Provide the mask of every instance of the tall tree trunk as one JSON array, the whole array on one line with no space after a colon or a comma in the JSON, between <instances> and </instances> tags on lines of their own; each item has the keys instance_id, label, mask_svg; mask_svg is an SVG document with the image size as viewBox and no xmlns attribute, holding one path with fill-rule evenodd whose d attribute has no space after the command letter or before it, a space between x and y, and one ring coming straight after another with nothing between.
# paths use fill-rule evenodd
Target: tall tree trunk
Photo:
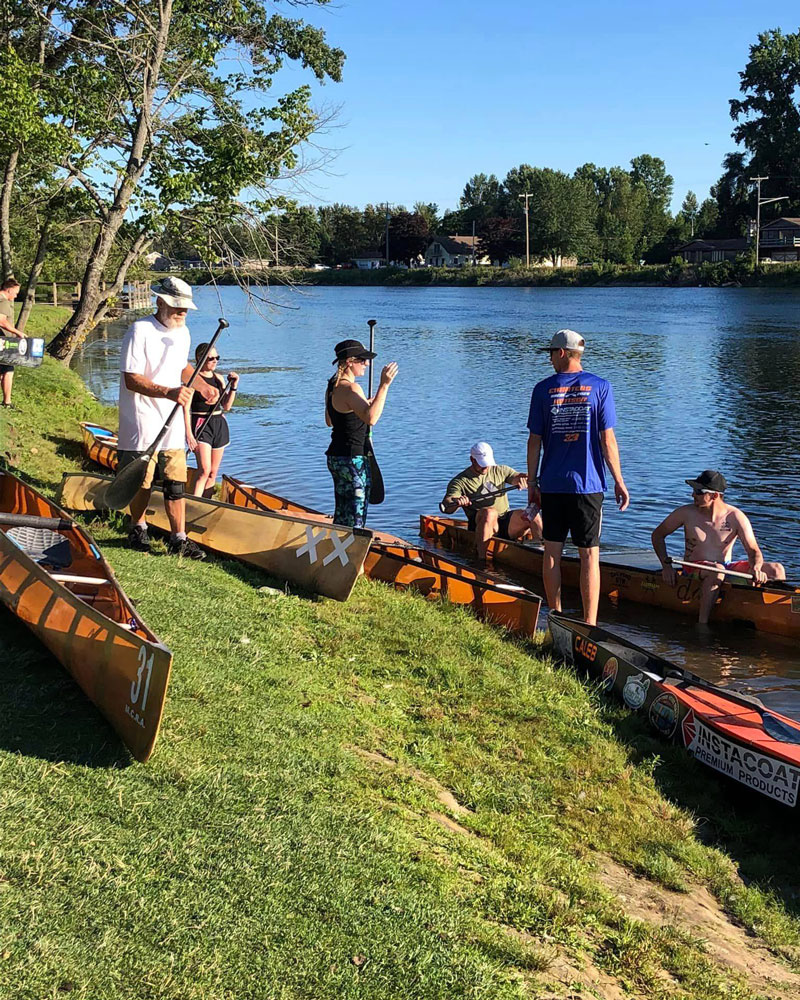
<instances>
[{"instance_id":1,"label":"tall tree trunk","mask_svg":"<svg viewBox=\"0 0 800 1000\"><path fill-rule=\"evenodd\" d=\"M29 273L23 300L23 305L16 325L19 330L24 331L26 322L35 302L35 294L39 276L42 270L48 246L52 222L52 217L48 214L45 218L40 233L35 258Z\"/></svg>"},{"instance_id":2,"label":"tall tree trunk","mask_svg":"<svg viewBox=\"0 0 800 1000\"><path fill-rule=\"evenodd\" d=\"M93 325L95 325L105 317L109 307L109 300L120 293L125 283L127 273L131 265L141 253L149 240L149 236L145 233L141 233L131 246L119 266L113 282L100 294L93 318Z\"/></svg>"},{"instance_id":3,"label":"tall tree trunk","mask_svg":"<svg viewBox=\"0 0 800 1000\"><path fill-rule=\"evenodd\" d=\"M115 193L113 201L102 221L100 230L89 257L83 277L79 302L72 316L46 349L50 355L67 363L94 322L101 298L100 284L107 262L131 199L152 158L152 146L149 150L152 107L169 36L173 4L173 0L159 0L160 18L153 51L143 73L143 91L140 106L132 126L132 139L123 177Z\"/></svg>"},{"instance_id":4,"label":"tall tree trunk","mask_svg":"<svg viewBox=\"0 0 800 1000\"><path fill-rule=\"evenodd\" d=\"M11 200L19 154L19 150L15 149L8 157L5 168L2 187L0 194L0 266L3 280L13 275L12 254L10 227L10 214Z\"/></svg>"}]
</instances>

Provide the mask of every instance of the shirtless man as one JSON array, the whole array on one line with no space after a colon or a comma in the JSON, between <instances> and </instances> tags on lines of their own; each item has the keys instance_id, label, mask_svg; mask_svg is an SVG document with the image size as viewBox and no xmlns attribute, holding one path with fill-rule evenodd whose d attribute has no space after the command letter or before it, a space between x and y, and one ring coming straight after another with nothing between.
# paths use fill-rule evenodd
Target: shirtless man
<instances>
[{"instance_id":1,"label":"shirtless man","mask_svg":"<svg viewBox=\"0 0 800 1000\"><path fill-rule=\"evenodd\" d=\"M506 494L498 494L494 500L490 498L507 484L522 490L528 486L527 474L518 472L509 466L495 464L493 450L487 442L478 442L470 449L470 465L449 482L441 505L443 512L450 514L461 508L465 510L469 527L475 534L478 561L485 562L489 540L495 535L501 538L514 540L528 538L538 542L541 538L541 515L533 509L511 511Z\"/></svg>"},{"instance_id":2,"label":"shirtless man","mask_svg":"<svg viewBox=\"0 0 800 1000\"><path fill-rule=\"evenodd\" d=\"M756 584L785 579L785 568L779 563L765 563L749 520L741 510L725 502L723 496L727 483L723 475L716 470L706 470L693 480L686 480L693 493L693 503L682 506L673 511L652 533L653 547L663 567L663 579L672 587L676 582L676 573L666 549L665 537L683 527L685 541L685 560L752 574ZM702 585L699 619L700 624L707 624L725 577L721 574L700 571ZM741 541L749 560L728 562L736 539Z\"/></svg>"}]
</instances>

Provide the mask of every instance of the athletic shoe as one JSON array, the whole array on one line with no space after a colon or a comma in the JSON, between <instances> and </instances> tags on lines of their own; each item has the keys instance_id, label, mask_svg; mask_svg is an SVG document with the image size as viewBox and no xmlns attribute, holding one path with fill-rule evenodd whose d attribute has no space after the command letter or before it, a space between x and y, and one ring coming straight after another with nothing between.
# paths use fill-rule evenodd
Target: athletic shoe
<instances>
[{"instance_id":1,"label":"athletic shoe","mask_svg":"<svg viewBox=\"0 0 800 1000\"><path fill-rule=\"evenodd\" d=\"M178 555L188 559L199 560L204 560L206 557L206 553L190 539L179 539L171 537L167 543L167 549L170 554Z\"/></svg>"},{"instance_id":2,"label":"athletic shoe","mask_svg":"<svg viewBox=\"0 0 800 1000\"><path fill-rule=\"evenodd\" d=\"M151 541L146 528L136 524L128 534L128 546L136 551L151 552Z\"/></svg>"}]
</instances>

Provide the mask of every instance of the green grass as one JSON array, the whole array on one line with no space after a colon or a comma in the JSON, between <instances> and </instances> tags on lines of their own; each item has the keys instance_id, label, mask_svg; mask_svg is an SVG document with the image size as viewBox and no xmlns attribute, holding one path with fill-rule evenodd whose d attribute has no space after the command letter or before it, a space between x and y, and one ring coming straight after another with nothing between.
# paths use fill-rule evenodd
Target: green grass
<instances>
[{"instance_id":1,"label":"green grass","mask_svg":"<svg viewBox=\"0 0 800 1000\"><path fill-rule=\"evenodd\" d=\"M680 752L651 738L638 720L586 688L572 673L552 665L540 646L514 642L455 607L435 605L362 579L347 604L272 592L277 582L234 562L184 563L160 552L146 557L123 547L121 520L95 521L90 527L145 620L176 653L161 739L149 764L133 764L110 729L68 676L8 613L0 621L0 996L34 1000L66 996L88 1000L239 1000L253 998L515 998L571 995L551 984L558 955L602 969L637 996L686 1000L753 1000L757 992L713 960L703 943L680 927L636 921L597 875L606 855L652 882L687 894L704 884L742 925L787 958L787 977L800 934L792 815L721 784ZM49 489L76 458L67 407L98 420L102 414L71 373L49 364L27 372L12 464ZM53 423L70 447L50 448Z\"/></svg>"}]
</instances>

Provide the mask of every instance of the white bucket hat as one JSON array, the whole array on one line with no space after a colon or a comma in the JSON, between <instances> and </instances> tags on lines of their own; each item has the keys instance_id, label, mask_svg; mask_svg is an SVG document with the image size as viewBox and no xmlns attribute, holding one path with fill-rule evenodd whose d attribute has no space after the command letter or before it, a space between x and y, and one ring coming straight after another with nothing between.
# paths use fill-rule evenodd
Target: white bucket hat
<instances>
[{"instance_id":1,"label":"white bucket hat","mask_svg":"<svg viewBox=\"0 0 800 1000\"><path fill-rule=\"evenodd\" d=\"M152 289L157 298L161 299L168 305L174 308L196 310L197 306L193 303L193 295L191 285L179 278L168 276Z\"/></svg>"},{"instance_id":2,"label":"white bucket hat","mask_svg":"<svg viewBox=\"0 0 800 1000\"><path fill-rule=\"evenodd\" d=\"M495 463L492 447L486 442L476 442L470 450L470 456L477 464L483 468L487 468L494 465Z\"/></svg>"}]
</instances>

